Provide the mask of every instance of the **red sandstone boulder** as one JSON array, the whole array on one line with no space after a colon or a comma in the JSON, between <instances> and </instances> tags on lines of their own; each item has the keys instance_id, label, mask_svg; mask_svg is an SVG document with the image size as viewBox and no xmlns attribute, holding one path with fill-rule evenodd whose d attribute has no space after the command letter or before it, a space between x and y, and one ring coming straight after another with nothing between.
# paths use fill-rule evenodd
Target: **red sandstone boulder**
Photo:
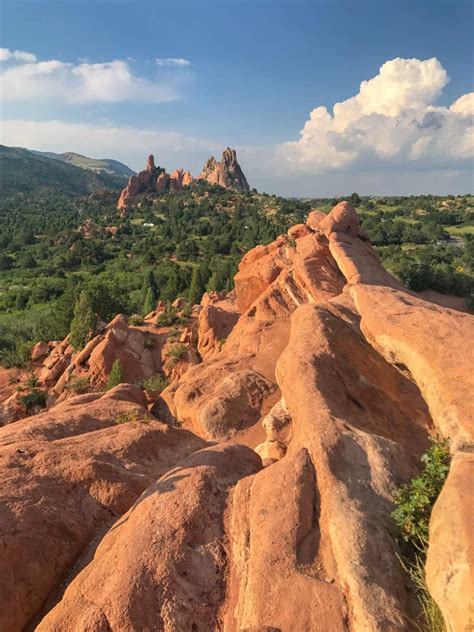
<instances>
[{"instance_id":1,"label":"red sandstone boulder","mask_svg":"<svg viewBox=\"0 0 474 632\"><path fill-rule=\"evenodd\" d=\"M60 603L51 611L37 628L38 632L65 630L215 630L220 629L220 608L225 596L227 569L226 539L224 533L224 512L228 492L239 479L254 474L260 467L260 459L253 451L243 446L224 445L212 447L192 455L146 490L129 512L112 527L101 542L90 564L72 581Z\"/></svg>"},{"instance_id":2,"label":"red sandstone boulder","mask_svg":"<svg viewBox=\"0 0 474 632\"><path fill-rule=\"evenodd\" d=\"M88 401L87 395L80 403L57 406L53 411L29 418L0 430L0 479L1 510L0 515L0 534L2 554L0 558L0 591L2 598L0 625L2 632L20 632L32 618L39 615L44 605L63 577L97 534L128 509L149 484L183 458L204 445L201 440L181 430L169 428L150 418L144 407L121 397L120 387L108 396ZM99 408L101 412L100 418L93 413Z\"/></svg>"},{"instance_id":3,"label":"red sandstone boulder","mask_svg":"<svg viewBox=\"0 0 474 632\"><path fill-rule=\"evenodd\" d=\"M35 344L32 349L31 354L31 358L32 362L35 362L46 356L49 352L49 347L47 343L42 341Z\"/></svg>"}]
</instances>

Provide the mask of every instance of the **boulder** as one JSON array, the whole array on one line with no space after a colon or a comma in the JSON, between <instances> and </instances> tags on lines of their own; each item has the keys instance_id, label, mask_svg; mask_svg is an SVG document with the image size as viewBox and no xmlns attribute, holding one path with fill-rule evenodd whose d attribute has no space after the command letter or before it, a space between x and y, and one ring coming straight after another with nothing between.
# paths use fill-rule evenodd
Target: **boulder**
<instances>
[{"instance_id":1,"label":"boulder","mask_svg":"<svg viewBox=\"0 0 474 632\"><path fill-rule=\"evenodd\" d=\"M220 630L220 607L224 598L227 572L227 543L224 532L224 513L228 492L239 479L253 474L261 468L259 456L245 446L223 445L196 452L146 490L129 512L112 527L102 540L90 564L72 581L59 604L46 616L37 628L38 632L65 630Z\"/></svg>"},{"instance_id":2,"label":"boulder","mask_svg":"<svg viewBox=\"0 0 474 632\"><path fill-rule=\"evenodd\" d=\"M46 342L40 341L33 346L31 353L31 359L33 363L48 355L49 351L49 347Z\"/></svg>"},{"instance_id":3,"label":"boulder","mask_svg":"<svg viewBox=\"0 0 474 632\"><path fill-rule=\"evenodd\" d=\"M0 491L2 510L0 514L0 535L2 554L0 558L0 589L2 596L0 627L3 632L20 632L35 616L39 618L46 601L59 586L60 581L99 533L128 509L151 483L187 455L205 445L202 440L180 429L172 429L149 417L145 408L136 402L137 392L121 387L105 396L92 399L83 396L56 407L53 411L23 420L0 430Z\"/></svg>"}]
</instances>

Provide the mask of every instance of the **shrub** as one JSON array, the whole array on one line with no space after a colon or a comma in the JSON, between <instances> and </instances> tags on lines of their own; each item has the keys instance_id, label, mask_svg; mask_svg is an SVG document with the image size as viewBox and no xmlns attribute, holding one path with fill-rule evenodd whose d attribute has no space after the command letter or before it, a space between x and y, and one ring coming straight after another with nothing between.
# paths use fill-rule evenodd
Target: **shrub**
<instances>
[{"instance_id":1,"label":"shrub","mask_svg":"<svg viewBox=\"0 0 474 632\"><path fill-rule=\"evenodd\" d=\"M143 324L144 320L142 316L137 314L132 314L134 315L130 316L129 321L130 324L135 326L139 326Z\"/></svg>"},{"instance_id":2,"label":"shrub","mask_svg":"<svg viewBox=\"0 0 474 632\"><path fill-rule=\"evenodd\" d=\"M123 370L122 366L121 361L117 358L114 362L110 373L108 378L107 385L107 391L113 388L119 384L123 382Z\"/></svg>"},{"instance_id":3,"label":"shrub","mask_svg":"<svg viewBox=\"0 0 474 632\"><path fill-rule=\"evenodd\" d=\"M167 378L163 375L161 373L157 373L140 384L140 387L145 390L156 391L160 393L167 386L169 382Z\"/></svg>"},{"instance_id":4,"label":"shrub","mask_svg":"<svg viewBox=\"0 0 474 632\"><path fill-rule=\"evenodd\" d=\"M409 576L420 602L425 620L420 629L429 632L445 632L446 628L441 612L431 596L426 585L425 565L429 534L429 521L432 508L441 490L449 470L450 455L447 441L432 440L432 444L430 448L421 458L424 468L422 473L397 490L394 497L396 508L391 514L398 527L402 553L401 562L402 566Z\"/></svg>"},{"instance_id":5,"label":"shrub","mask_svg":"<svg viewBox=\"0 0 474 632\"><path fill-rule=\"evenodd\" d=\"M155 341L154 339L150 337L146 337L144 341L144 347L149 350L153 349L155 345Z\"/></svg>"},{"instance_id":6,"label":"shrub","mask_svg":"<svg viewBox=\"0 0 474 632\"><path fill-rule=\"evenodd\" d=\"M170 365L173 366L187 354L187 345L180 343L176 343L167 350L167 354L170 359Z\"/></svg>"},{"instance_id":7,"label":"shrub","mask_svg":"<svg viewBox=\"0 0 474 632\"><path fill-rule=\"evenodd\" d=\"M19 399L21 404L23 405L27 412L30 412L34 407L38 406L42 408L46 407L47 393L45 390L35 389L29 393L20 397Z\"/></svg>"},{"instance_id":8,"label":"shrub","mask_svg":"<svg viewBox=\"0 0 474 632\"><path fill-rule=\"evenodd\" d=\"M179 322L179 318L177 314L177 310L171 306L167 306L164 312L158 315L156 321L156 326L159 327L167 326L171 326Z\"/></svg>"},{"instance_id":9,"label":"shrub","mask_svg":"<svg viewBox=\"0 0 474 632\"><path fill-rule=\"evenodd\" d=\"M140 421L145 421L150 418L146 415L146 412L141 409L137 408L133 408L128 410L121 412L116 415L114 419L115 423L119 424Z\"/></svg>"},{"instance_id":10,"label":"shrub","mask_svg":"<svg viewBox=\"0 0 474 632\"><path fill-rule=\"evenodd\" d=\"M38 384L38 379L36 375L32 370L28 375L28 376L25 382L26 386L30 389L34 389Z\"/></svg>"},{"instance_id":11,"label":"shrub","mask_svg":"<svg viewBox=\"0 0 474 632\"><path fill-rule=\"evenodd\" d=\"M80 377L72 379L66 384L65 388L70 391L77 395L85 393L89 391L90 386L89 379L85 377Z\"/></svg>"},{"instance_id":12,"label":"shrub","mask_svg":"<svg viewBox=\"0 0 474 632\"><path fill-rule=\"evenodd\" d=\"M400 530L400 537L413 550L426 547L428 540L428 534L429 520L432 507L441 490L449 470L449 450L447 441L433 441L430 448L421 458L424 468L422 474L401 487L396 491L394 500L397 509L391 514Z\"/></svg>"},{"instance_id":13,"label":"shrub","mask_svg":"<svg viewBox=\"0 0 474 632\"><path fill-rule=\"evenodd\" d=\"M173 341L178 341L179 338L181 334L180 330L176 327L173 327L168 333L168 337L167 335L168 340Z\"/></svg>"}]
</instances>

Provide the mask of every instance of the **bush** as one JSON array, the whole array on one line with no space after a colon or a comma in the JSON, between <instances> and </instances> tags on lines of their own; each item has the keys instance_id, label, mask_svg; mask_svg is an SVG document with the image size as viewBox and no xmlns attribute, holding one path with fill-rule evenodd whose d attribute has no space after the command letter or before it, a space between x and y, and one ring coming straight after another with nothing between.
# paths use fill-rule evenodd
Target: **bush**
<instances>
[{"instance_id":1,"label":"bush","mask_svg":"<svg viewBox=\"0 0 474 632\"><path fill-rule=\"evenodd\" d=\"M140 388L144 390L156 391L159 393L167 387L169 382L167 378L160 373L158 373L144 381L140 384Z\"/></svg>"},{"instance_id":2,"label":"bush","mask_svg":"<svg viewBox=\"0 0 474 632\"><path fill-rule=\"evenodd\" d=\"M187 351L187 345L180 343L176 343L167 350L167 356L176 362L173 363L176 363L180 360L186 355Z\"/></svg>"},{"instance_id":3,"label":"bush","mask_svg":"<svg viewBox=\"0 0 474 632\"><path fill-rule=\"evenodd\" d=\"M397 509L391 514L400 530L400 537L414 552L420 548L425 548L428 542L428 535L429 521L432 507L441 490L448 473L450 457L447 441L437 441L433 440L430 448L421 458L424 468L422 474L401 487L396 491L394 500Z\"/></svg>"},{"instance_id":4,"label":"bush","mask_svg":"<svg viewBox=\"0 0 474 632\"><path fill-rule=\"evenodd\" d=\"M137 314L133 314L129 319L129 324L136 326L139 326L143 324L144 320L142 316Z\"/></svg>"},{"instance_id":5,"label":"bush","mask_svg":"<svg viewBox=\"0 0 474 632\"><path fill-rule=\"evenodd\" d=\"M419 628L427 632L445 632L446 628L441 612L429 592L426 583L425 565L429 534L429 522L432 508L442 488L448 473L450 457L447 441L438 441L432 440L432 446L421 458L424 468L420 475L401 487L396 491L394 499L396 508L391 515L398 527L402 553L401 563L410 578L421 605L425 621Z\"/></svg>"},{"instance_id":6,"label":"bush","mask_svg":"<svg viewBox=\"0 0 474 632\"><path fill-rule=\"evenodd\" d=\"M22 404L28 413L35 407L38 406L42 408L46 407L47 393L45 390L35 389L29 393L20 397L19 399L21 404Z\"/></svg>"},{"instance_id":7,"label":"bush","mask_svg":"<svg viewBox=\"0 0 474 632\"><path fill-rule=\"evenodd\" d=\"M155 323L156 327L171 326L176 324L179 322L179 318L177 314L177 310L171 306L167 306L164 312L158 315Z\"/></svg>"},{"instance_id":8,"label":"bush","mask_svg":"<svg viewBox=\"0 0 474 632\"><path fill-rule=\"evenodd\" d=\"M123 370L121 362L119 359L116 359L113 364L112 369L109 375L107 383L107 391L113 388L119 384L123 382Z\"/></svg>"},{"instance_id":9,"label":"bush","mask_svg":"<svg viewBox=\"0 0 474 632\"><path fill-rule=\"evenodd\" d=\"M145 421L150 418L147 416L146 412L141 409L137 408L133 408L122 412L116 415L114 420L116 424L128 423L138 421Z\"/></svg>"},{"instance_id":10,"label":"bush","mask_svg":"<svg viewBox=\"0 0 474 632\"><path fill-rule=\"evenodd\" d=\"M29 373L27 378L25 382L27 387L31 389L34 389L38 384L38 379L35 373L33 371Z\"/></svg>"},{"instance_id":11,"label":"bush","mask_svg":"<svg viewBox=\"0 0 474 632\"><path fill-rule=\"evenodd\" d=\"M68 382L65 387L67 390L72 392L77 395L86 393L89 391L90 387L89 379L86 377L80 377L73 379Z\"/></svg>"},{"instance_id":12,"label":"bush","mask_svg":"<svg viewBox=\"0 0 474 632\"><path fill-rule=\"evenodd\" d=\"M155 341L154 338L148 337L146 337L144 341L144 347L149 350L153 349L155 345Z\"/></svg>"}]
</instances>

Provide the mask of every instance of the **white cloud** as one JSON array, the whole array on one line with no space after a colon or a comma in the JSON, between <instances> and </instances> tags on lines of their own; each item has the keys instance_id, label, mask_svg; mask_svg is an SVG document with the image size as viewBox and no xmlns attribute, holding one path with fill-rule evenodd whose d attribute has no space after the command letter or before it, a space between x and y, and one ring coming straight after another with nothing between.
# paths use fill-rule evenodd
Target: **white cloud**
<instances>
[{"instance_id":1,"label":"white cloud","mask_svg":"<svg viewBox=\"0 0 474 632\"><path fill-rule=\"evenodd\" d=\"M361 83L358 94L334 106L332 114L322 105L312 111L301 132L299 140L277 146L275 158L282 167L301 173L325 172L332 169L359 170L378 167L384 164L399 167L409 163L417 167L445 167L456 165L474 156L473 120L473 95L464 95L449 107L436 107L436 102L449 79L447 72L436 58L425 60L395 58L384 63L375 77Z\"/></svg>"},{"instance_id":2,"label":"white cloud","mask_svg":"<svg viewBox=\"0 0 474 632\"><path fill-rule=\"evenodd\" d=\"M209 141L170 131L122 126L103 126L59 121L5 120L0 127L0 143L10 146L16 146L45 151L54 151L59 153L73 151L92 157L102 158L106 157L120 160L137 170L144 168L147 155L154 152L157 163L171 170L177 167L184 167L198 172L210 154L223 149Z\"/></svg>"},{"instance_id":3,"label":"white cloud","mask_svg":"<svg viewBox=\"0 0 474 632\"><path fill-rule=\"evenodd\" d=\"M36 61L36 56L30 52L22 51L18 50L12 51L6 48L0 48L0 61L6 61L13 60L25 62L32 62Z\"/></svg>"},{"instance_id":4,"label":"white cloud","mask_svg":"<svg viewBox=\"0 0 474 632\"><path fill-rule=\"evenodd\" d=\"M104 63L90 63L83 61L76 63L67 63L56 60L36 61L33 55L19 51L12 53L6 49L1 49L0 58L7 60L11 59L20 63L10 64L0 74L0 83L3 101L51 101L72 104L95 103L112 103L128 101L157 103L171 101L179 98L179 94L177 81L170 78L153 80L136 76L132 72L127 61L120 60Z\"/></svg>"},{"instance_id":5,"label":"white cloud","mask_svg":"<svg viewBox=\"0 0 474 632\"><path fill-rule=\"evenodd\" d=\"M156 58L155 63L159 66L179 66L177 67L189 66L191 62L189 60L182 58Z\"/></svg>"}]
</instances>

